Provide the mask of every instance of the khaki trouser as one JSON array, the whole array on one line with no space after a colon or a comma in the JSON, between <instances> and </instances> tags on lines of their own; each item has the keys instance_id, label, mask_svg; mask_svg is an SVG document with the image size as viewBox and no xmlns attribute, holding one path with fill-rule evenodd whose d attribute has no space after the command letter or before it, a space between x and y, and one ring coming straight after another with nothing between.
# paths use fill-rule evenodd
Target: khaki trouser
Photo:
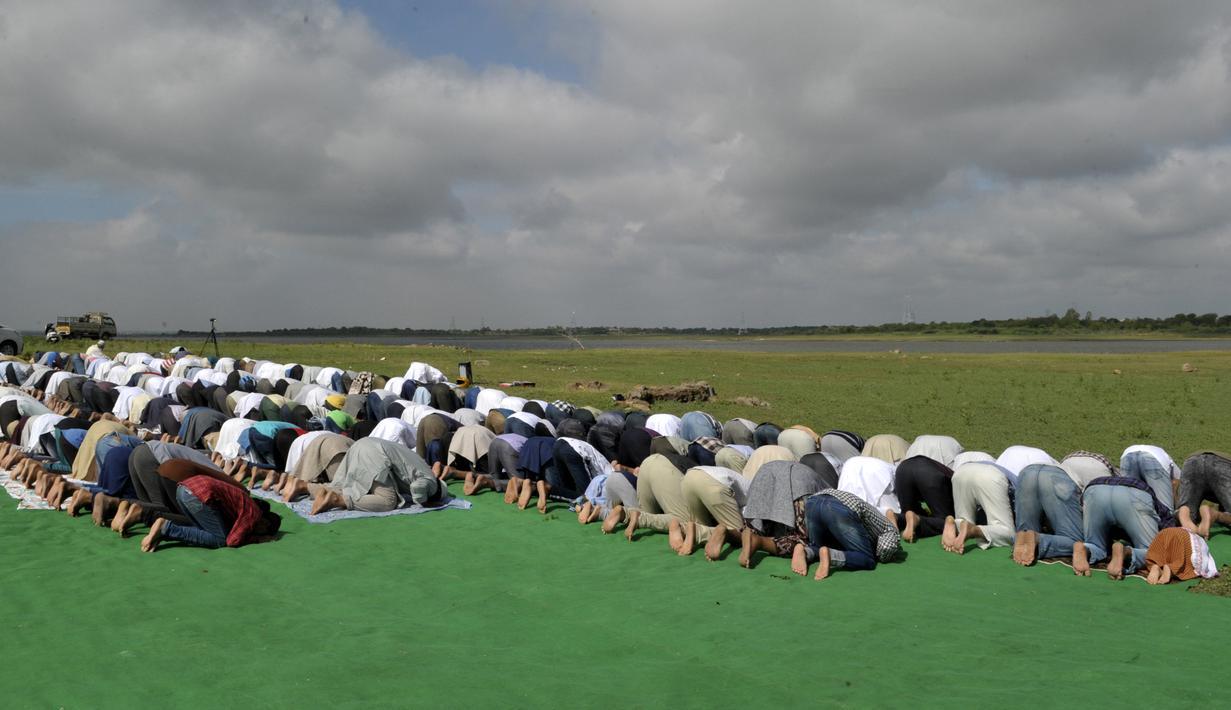
<instances>
[{"instance_id":1,"label":"khaki trouser","mask_svg":"<svg viewBox=\"0 0 1231 710\"><path fill-rule=\"evenodd\" d=\"M740 508L731 489L703 471L692 469L684 475L681 490L692 519L696 522L696 539L700 542L708 539L715 526L722 523L728 530L737 531L741 530L744 524Z\"/></svg>"},{"instance_id":2,"label":"khaki trouser","mask_svg":"<svg viewBox=\"0 0 1231 710\"><path fill-rule=\"evenodd\" d=\"M673 517L682 523L692 519L681 493L683 474L663 457L655 455L647 458L639 469L637 488L638 505L641 511L637 528L647 528L662 532L667 531L670 522Z\"/></svg>"},{"instance_id":3,"label":"khaki trouser","mask_svg":"<svg viewBox=\"0 0 1231 710\"><path fill-rule=\"evenodd\" d=\"M984 511L987 522L980 526L987 541L979 545L985 549L990 546L1012 546L1015 535L1015 521L1009 498L1009 483L1002 472L990 464L970 463L958 467L952 478L955 519L959 522L964 521L975 522L976 506Z\"/></svg>"}]
</instances>

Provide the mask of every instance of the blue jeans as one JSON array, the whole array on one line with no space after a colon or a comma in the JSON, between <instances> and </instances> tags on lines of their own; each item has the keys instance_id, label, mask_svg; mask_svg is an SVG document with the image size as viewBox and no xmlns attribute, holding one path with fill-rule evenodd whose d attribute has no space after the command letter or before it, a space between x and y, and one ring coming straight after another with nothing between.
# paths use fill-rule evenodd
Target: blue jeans
<instances>
[{"instance_id":1,"label":"blue jeans","mask_svg":"<svg viewBox=\"0 0 1231 710\"><path fill-rule=\"evenodd\" d=\"M209 548L218 548L226 546L228 530L222 516L213 508L202 502L188 489L181 485L177 487L176 496L177 502L183 513L193 520L196 525L181 525L168 521L163 529L163 536L168 539L181 541L190 545Z\"/></svg>"},{"instance_id":2,"label":"blue jeans","mask_svg":"<svg viewBox=\"0 0 1231 710\"><path fill-rule=\"evenodd\" d=\"M1174 511L1174 490L1172 486L1172 477L1169 471L1153 456L1143 451L1136 451L1128 454L1121 459L1121 475L1135 478L1144 482L1149 486L1159 502L1166 506L1168 510Z\"/></svg>"},{"instance_id":3,"label":"blue jeans","mask_svg":"<svg viewBox=\"0 0 1231 710\"><path fill-rule=\"evenodd\" d=\"M1126 564L1125 573L1132 573L1144 565L1148 547L1158 533L1160 525L1158 515L1148 494L1144 491L1124 486L1106 485L1096 485L1086 489L1084 493L1084 535L1090 563L1094 564L1107 558L1111 542L1111 531L1114 525L1120 527L1129 538L1131 546L1131 559Z\"/></svg>"},{"instance_id":4,"label":"blue jeans","mask_svg":"<svg viewBox=\"0 0 1231 710\"><path fill-rule=\"evenodd\" d=\"M871 570L876 567L875 544L858 515L834 497L827 495L814 495L805 501L805 515L809 540L807 545L809 559L816 559L821 546L830 548L831 566L837 568L845 567L854 570Z\"/></svg>"},{"instance_id":5,"label":"blue jeans","mask_svg":"<svg viewBox=\"0 0 1231 710\"><path fill-rule=\"evenodd\" d=\"M1084 540L1083 517L1077 484L1064 470L1056 466L1044 464L1033 464L1023 469L1019 475L1015 499L1016 531L1033 531L1037 533L1038 546L1037 557L1043 559L1072 556L1073 542ZM1049 526L1053 534L1042 533L1044 520Z\"/></svg>"}]
</instances>

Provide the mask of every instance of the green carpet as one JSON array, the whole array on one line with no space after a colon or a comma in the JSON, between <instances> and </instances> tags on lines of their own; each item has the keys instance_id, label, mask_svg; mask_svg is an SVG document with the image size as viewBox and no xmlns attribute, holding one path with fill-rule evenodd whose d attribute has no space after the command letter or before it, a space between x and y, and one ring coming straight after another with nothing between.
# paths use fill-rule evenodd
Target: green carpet
<instances>
[{"instance_id":1,"label":"green carpet","mask_svg":"<svg viewBox=\"0 0 1231 710\"><path fill-rule=\"evenodd\" d=\"M909 559L866 573L839 573L822 583L790 575L787 560L764 558L754 571L740 569L734 555L716 563L673 555L662 536L645 533L636 544L583 527L561 506L544 518L533 510L517 511L489 492L476 498L474 510L316 525L288 516L279 542L215 552L169 545L154 554L141 554L138 543L53 511L16 511L13 500L0 499L0 659L0 697L4 708L421 706L734 707L816 704L857 707L949 702L987 706L1098 705L1217 701L1224 663L1215 643L1231 629L1231 607L1226 599L1189 593L1190 582L1153 589L1140 580L1078 579L1065 566L1018 568L1005 549L946 555L934 538L907 547ZM1212 543L1216 560L1231 562L1231 536L1221 534Z\"/></svg>"}]
</instances>

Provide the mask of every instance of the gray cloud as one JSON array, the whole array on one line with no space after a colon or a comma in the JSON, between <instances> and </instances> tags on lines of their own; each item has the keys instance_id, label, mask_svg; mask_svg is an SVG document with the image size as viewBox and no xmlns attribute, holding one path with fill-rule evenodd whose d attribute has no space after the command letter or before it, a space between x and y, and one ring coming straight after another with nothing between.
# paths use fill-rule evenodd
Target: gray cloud
<instances>
[{"instance_id":1,"label":"gray cloud","mask_svg":"<svg viewBox=\"0 0 1231 710\"><path fill-rule=\"evenodd\" d=\"M122 217L98 222L18 224L0 228L0 293L7 321L30 327L56 313L99 304L133 327L191 326L214 314L235 328L352 324L421 326L534 325L568 322L682 325L818 323L894 321L908 293L924 319L1000 317L1077 307L1117 315L1226 310L1217 274L1231 267L1231 10L1223 3L931 3L595 3L529 2L555 21L533 29L535 37L581 63L582 85L567 85L515 67L470 68L457 58L420 59L397 51L364 18L325 1L171 3L0 3L0 188L48 183L97 185L149 198ZM52 292L33 300L53 260L60 278Z\"/></svg>"}]
</instances>

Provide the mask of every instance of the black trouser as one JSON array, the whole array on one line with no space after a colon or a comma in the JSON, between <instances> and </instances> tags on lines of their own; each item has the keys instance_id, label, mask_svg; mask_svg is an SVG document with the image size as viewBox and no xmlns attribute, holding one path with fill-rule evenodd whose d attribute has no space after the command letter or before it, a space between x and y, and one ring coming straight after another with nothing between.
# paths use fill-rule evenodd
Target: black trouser
<instances>
[{"instance_id":1,"label":"black trouser","mask_svg":"<svg viewBox=\"0 0 1231 710\"><path fill-rule=\"evenodd\" d=\"M83 389L84 383L88 381L86 378L78 378L74 377L65 381L66 396L62 398L76 405L81 405L84 401Z\"/></svg>"},{"instance_id":2,"label":"black trouser","mask_svg":"<svg viewBox=\"0 0 1231 710\"><path fill-rule=\"evenodd\" d=\"M230 408L227 403L228 396L230 392L224 387L219 387L211 392L209 406L216 410L228 416L233 416L233 412Z\"/></svg>"},{"instance_id":3,"label":"black trouser","mask_svg":"<svg viewBox=\"0 0 1231 710\"><path fill-rule=\"evenodd\" d=\"M162 434L167 434L174 437L179 436L181 424L180 420L176 419L173 408L169 406L162 409L160 416L159 422Z\"/></svg>"},{"instance_id":4,"label":"black trouser","mask_svg":"<svg viewBox=\"0 0 1231 710\"><path fill-rule=\"evenodd\" d=\"M9 425L19 420L21 417L18 407L18 403L15 399L0 404L0 433L4 433L8 431Z\"/></svg>"},{"instance_id":5,"label":"black trouser","mask_svg":"<svg viewBox=\"0 0 1231 710\"><path fill-rule=\"evenodd\" d=\"M898 465L895 475L895 490L904 513L910 511L920 516L915 530L917 538L937 536L943 532L945 518L954 514L954 507L950 469L925 456L914 456L903 461ZM899 525L905 521L900 518ZM926 502L927 510L922 507Z\"/></svg>"},{"instance_id":6,"label":"black trouser","mask_svg":"<svg viewBox=\"0 0 1231 710\"><path fill-rule=\"evenodd\" d=\"M554 467L547 473L547 478L552 487L552 494L558 496L569 499L574 499L582 495L590 483L591 477L584 458L565 441L556 441L553 450Z\"/></svg>"},{"instance_id":7,"label":"black trouser","mask_svg":"<svg viewBox=\"0 0 1231 710\"><path fill-rule=\"evenodd\" d=\"M274 461L277 472L285 472L290 449L295 439L299 437L299 432L294 429L281 429L275 434L274 441Z\"/></svg>"},{"instance_id":8,"label":"black trouser","mask_svg":"<svg viewBox=\"0 0 1231 710\"><path fill-rule=\"evenodd\" d=\"M150 448L144 444L135 448L129 459L129 474L139 502L145 511L144 522L151 523L155 517L162 517L178 524L195 525L192 519L181 513L176 503L176 495L177 483L161 476L157 471L159 463Z\"/></svg>"}]
</instances>

